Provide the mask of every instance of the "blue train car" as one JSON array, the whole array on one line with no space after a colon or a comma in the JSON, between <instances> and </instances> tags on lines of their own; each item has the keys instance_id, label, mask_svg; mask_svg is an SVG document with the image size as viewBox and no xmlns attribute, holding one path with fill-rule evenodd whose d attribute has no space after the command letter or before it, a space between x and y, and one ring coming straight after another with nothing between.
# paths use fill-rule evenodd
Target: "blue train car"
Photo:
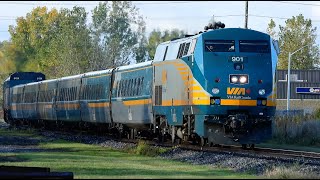
<instances>
[{"instance_id":1,"label":"blue train car","mask_svg":"<svg viewBox=\"0 0 320 180\"><path fill-rule=\"evenodd\" d=\"M23 90L23 100L20 107L23 111L23 117L21 117L25 120L32 121L38 120L39 118L37 108L38 101L39 83L37 82L33 82L31 83L25 84Z\"/></svg>"},{"instance_id":2,"label":"blue train car","mask_svg":"<svg viewBox=\"0 0 320 180\"><path fill-rule=\"evenodd\" d=\"M101 123L110 124L111 122L111 112L110 103L111 93L110 88L112 84L111 78L113 69L108 69L106 70L98 71L85 73L82 78L82 83L80 93L80 100L81 120L84 122L96 123L103 124Z\"/></svg>"},{"instance_id":3,"label":"blue train car","mask_svg":"<svg viewBox=\"0 0 320 180\"><path fill-rule=\"evenodd\" d=\"M81 120L80 109L79 96L81 84L81 79L83 75L83 74L79 75L65 77L58 79L57 90L57 98L55 102L56 108L56 112L57 120L61 121L62 122L66 121L67 122L80 122Z\"/></svg>"},{"instance_id":4,"label":"blue train car","mask_svg":"<svg viewBox=\"0 0 320 180\"><path fill-rule=\"evenodd\" d=\"M11 119L11 111L10 107L13 100L12 93L12 87L13 87L17 85L40 81L45 80L45 76L43 73L35 72L17 72L10 74L8 78L4 81L3 86L3 103L4 119L7 123L8 119Z\"/></svg>"},{"instance_id":5,"label":"blue train car","mask_svg":"<svg viewBox=\"0 0 320 180\"><path fill-rule=\"evenodd\" d=\"M121 124L133 128L149 128L148 124L149 125L153 123L152 109L152 91L153 71L152 62L151 61L147 62L137 64L119 67L114 70L114 82L112 88L112 95L111 102L113 123L117 124Z\"/></svg>"},{"instance_id":6,"label":"blue train car","mask_svg":"<svg viewBox=\"0 0 320 180\"><path fill-rule=\"evenodd\" d=\"M46 80L39 83L39 92L37 104L37 111L39 116L39 120L45 120L56 121L57 119L56 112L56 108L55 104L57 95L56 97L58 87L58 83L57 79L52 79L54 80Z\"/></svg>"},{"instance_id":7,"label":"blue train car","mask_svg":"<svg viewBox=\"0 0 320 180\"><path fill-rule=\"evenodd\" d=\"M10 94L12 99L11 99L10 103L9 108L8 107L10 114L6 117L10 117L9 121L10 121L12 117L13 120L19 120L23 119L23 101L24 101L23 97L24 91L24 87L25 85L21 84L23 85L18 85L13 88L11 88L11 90Z\"/></svg>"}]
</instances>

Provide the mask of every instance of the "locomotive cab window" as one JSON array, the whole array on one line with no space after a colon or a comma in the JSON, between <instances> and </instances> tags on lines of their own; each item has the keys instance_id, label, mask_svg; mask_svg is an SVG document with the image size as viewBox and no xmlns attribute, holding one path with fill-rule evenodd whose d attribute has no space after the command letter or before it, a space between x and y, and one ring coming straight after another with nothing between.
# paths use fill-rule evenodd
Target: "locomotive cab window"
<instances>
[{"instance_id":1,"label":"locomotive cab window","mask_svg":"<svg viewBox=\"0 0 320 180\"><path fill-rule=\"evenodd\" d=\"M205 43L205 51L208 52L234 52L235 50L235 41L233 40L206 40Z\"/></svg>"},{"instance_id":2,"label":"locomotive cab window","mask_svg":"<svg viewBox=\"0 0 320 180\"><path fill-rule=\"evenodd\" d=\"M240 40L239 43L239 48L240 52L244 52L261 53L269 53L270 51L270 46L268 41L262 40Z\"/></svg>"}]
</instances>

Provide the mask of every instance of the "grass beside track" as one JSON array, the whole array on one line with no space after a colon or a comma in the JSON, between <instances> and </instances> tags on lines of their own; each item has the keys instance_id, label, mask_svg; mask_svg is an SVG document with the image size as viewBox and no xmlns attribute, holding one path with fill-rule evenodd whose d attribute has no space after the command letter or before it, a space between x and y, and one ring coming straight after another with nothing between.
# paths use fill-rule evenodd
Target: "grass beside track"
<instances>
[{"instance_id":1,"label":"grass beside track","mask_svg":"<svg viewBox=\"0 0 320 180\"><path fill-rule=\"evenodd\" d=\"M211 178L255 178L258 176L236 173L231 170L211 167L207 165L192 165L188 163L179 162L171 160L162 159L158 157L151 157L129 153L125 151L114 150L110 148L101 147L96 145L90 145L70 142L62 140L58 140L50 142L41 141L44 137L39 137L32 131L12 131L2 129L0 132L0 137L4 139L9 136L12 137L16 136L28 138L32 137L41 140L37 147L44 149L39 152L7 153L0 153L0 164L3 165L26 166L31 167L46 167L50 168L52 172L56 171L65 172L73 172L76 179L111 178L128 178L132 179L141 178L145 179L154 178ZM8 142L0 142L0 148L4 145L8 145Z\"/></svg>"}]
</instances>

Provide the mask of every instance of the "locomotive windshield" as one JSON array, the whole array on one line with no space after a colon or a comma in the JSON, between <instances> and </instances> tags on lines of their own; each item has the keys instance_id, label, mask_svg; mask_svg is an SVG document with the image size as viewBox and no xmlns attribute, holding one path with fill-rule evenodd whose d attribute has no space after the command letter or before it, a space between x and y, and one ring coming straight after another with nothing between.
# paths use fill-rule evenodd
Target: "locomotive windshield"
<instances>
[{"instance_id":1,"label":"locomotive windshield","mask_svg":"<svg viewBox=\"0 0 320 180\"><path fill-rule=\"evenodd\" d=\"M235 41L233 40L209 40L205 41L205 51L208 52L233 52L235 51L234 44L235 46Z\"/></svg>"},{"instance_id":2,"label":"locomotive windshield","mask_svg":"<svg viewBox=\"0 0 320 180\"><path fill-rule=\"evenodd\" d=\"M239 43L239 48L240 52L245 52L262 53L268 53L270 52L270 48L269 44L271 44L267 41L263 40L240 40Z\"/></svg>"}]
</instances>

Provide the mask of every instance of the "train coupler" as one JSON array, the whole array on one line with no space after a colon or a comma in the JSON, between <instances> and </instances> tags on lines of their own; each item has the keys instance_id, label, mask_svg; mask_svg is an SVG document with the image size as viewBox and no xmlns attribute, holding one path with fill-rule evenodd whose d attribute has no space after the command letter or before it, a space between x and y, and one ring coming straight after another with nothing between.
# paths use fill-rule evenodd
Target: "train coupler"
<instances>
[{"instance_id":1,"label":"train coupler","mask_svg":"<svg viewBox=\"0 0 320 180\"><path fill-rule=\"evenodd\" d=\"M233 129L238 129L242 127L247 124L247 120L248 116L243 114L238 114L234 115L229 115L228 118L229 119L228 122L230 123L230 127Z\"/></svg>"}]
</instances>

